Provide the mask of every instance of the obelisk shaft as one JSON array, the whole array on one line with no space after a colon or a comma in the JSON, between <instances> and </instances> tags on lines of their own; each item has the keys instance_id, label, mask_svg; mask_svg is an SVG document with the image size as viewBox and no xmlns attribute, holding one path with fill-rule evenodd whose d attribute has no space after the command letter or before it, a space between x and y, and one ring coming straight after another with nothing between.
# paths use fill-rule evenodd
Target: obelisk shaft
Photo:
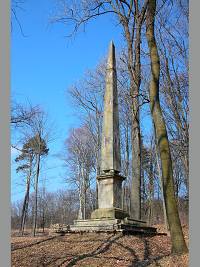
<instances>
[{"instance_id":1,"label":"obelisk shaft","mask_svg":"<svg viewBox=\"0 0 200 267\"><path fill-rule=\"evenodd\" d=\"M119 173L121 169L120 145L119 121L118 108L118 103L117 80L116 70L115 47L112 41L109 48L109 53L108 58L106 74L106 84L104 100L104 107L103 126L102 133L101 156L101 173L105 173L111 171Z\"/></svg>"},{"instance_id":2,"label":"obelisk shaft","mask_svg":"<svg viewBox=\"0 0 200 267\"><path fill-rule=\"evenodd\" d=\"M116 69L115 48L113 42L110 43L108 59L106 73L106 84L104 100L104 111L102 132L101 155L101 173L97 176L98 186L98 209L92 212L91 217L93 219L101 219L105 218L120 219L127 217L127 213L122 210L122 182L126 178L120 175L121 168L120 145L119 121L118 106L117 80Z\"/></svg>"}]
</instances>

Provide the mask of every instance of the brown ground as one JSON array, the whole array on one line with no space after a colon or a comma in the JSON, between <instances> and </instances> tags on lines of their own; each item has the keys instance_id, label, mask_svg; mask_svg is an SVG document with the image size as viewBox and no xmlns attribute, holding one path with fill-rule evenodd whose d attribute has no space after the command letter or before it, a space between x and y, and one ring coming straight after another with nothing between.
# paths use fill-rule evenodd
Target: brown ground
<instances>
[{"instance_id":1,"label":"brown ground","mask_svg":"<svg viewBox=\"0 0 200 267\"><path fill-rule=\"evenodd\" d=\"M12 237L12 267L31 267L40 266L59 267L74 266L95 267L100 266L104 267L113 266L111 267L137 266L141 267L146 266L152 267L156 266L173 267L184 267L188 266L188 254L180 256L174 256L170 255L170 237L165 235L149 236L130 236L118 234L109 234L103 233L99 234L91 233L85 234L67 234L64 236L39 236L34 238L29 236L23 237ZM183 229L187 243L188 245L188 232L185 226Z\"/></svg>"}]
</instances>

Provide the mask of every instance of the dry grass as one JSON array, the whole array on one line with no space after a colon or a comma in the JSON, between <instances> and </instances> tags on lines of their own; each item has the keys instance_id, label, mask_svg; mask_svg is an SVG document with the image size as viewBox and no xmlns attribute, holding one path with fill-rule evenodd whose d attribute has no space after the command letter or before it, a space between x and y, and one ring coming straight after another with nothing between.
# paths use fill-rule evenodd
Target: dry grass
<instances>
[{"instance_id":1,"label":"dry grass","mask_svg":"<svg viewBox=\"0 0 200 267\"><path fill-rule=\"evenodd\" d=\"M67 234L64 236L57 236L53 237L47 236L39 236L34 238L29 236L21 237L12 237L12 267L22 267L49 266L53 267L58 266L67 267L74 266L95 267L99 266L106 267L113 266L111 267L138 266L157 266L184 267L188 266L188 254L178 256L170 255L170 237L165 235L149 236L130 236L118 234L109 234L103 233L99 234L91 233L85 234ZM188 231L186 227L183 228L187 244L188 242ZM159 226L159 231L163 231L162 227Z\"/></svg>"}]
</instances>

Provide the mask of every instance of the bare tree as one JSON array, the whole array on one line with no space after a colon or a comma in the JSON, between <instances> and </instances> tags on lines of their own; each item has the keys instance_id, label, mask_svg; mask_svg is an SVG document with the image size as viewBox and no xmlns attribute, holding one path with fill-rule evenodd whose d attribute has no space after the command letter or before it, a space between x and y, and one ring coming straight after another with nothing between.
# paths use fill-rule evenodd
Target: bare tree
<instances>
[{"instance_id":1,"label":"bare tree","mask_svg":"<svg viewBox=\"0 0 200 267\"><path fill-rule=\"evenodd\" d=\"M37 200L38 180L40 169L40 157L46 155L48 151L46 144L49 140L49 129L47 129L45 113L37 106L32 106L30 103L28 107L23 105L13 102L12 104L11 121L12 128L13 142L12 147L16 149L21 153L16 159L17 163L23 161L24 163L17 168L17 171L22 171L26 173L26 191L23 204L21 220L21 225L20 230L23 235L25 225L29 202L30 187L31 177L35 175L35 204L36 208L34 221L36 225L37 211Z\"/></svg>"},{"instance_id":2,"label":"bare tree","mask_svg":"<svg viewBox=\"0 0 200 267\"><path fill-rule=\"evenodd\" d=\"M69 91L71 96L72 96L73 100L77 105L81 114L82 114L82 119L86 128L88 129L91 135L93 142L95 145L96 169L97 176L100 174L100 147L102 120L103 98L104 87L105 83L104 79L105 75L104 62L103 64L98 65L94 72L90 71L86 72L85 77L78 84L71 87Z\"/></svg>"},{"instance_id":3,"label":"bare tree","mask_svg":"<svg viewBox=\"0 0 200 267\"><path fill-rule=\"evenodd\" d=\"M11 126L16 128L17 127L21 127L25 126L30 125L32 120L40 113L41 113L41 109L37 106L33 106L30 104L26 105L20 104L14 101L12 101L11 104Z\"/></svg>"},{"instance_id":4,"label":"bare tree","mask_svg":"<svg viewBox=\"0 0 200 267\"><path fill-rule=\"evenodd\" d=\"M174 192L173 173L172 165L171 156L168 138L166 127L162 112L160 105L159 96L159 87L160 65L160 61L155 37L154 32L154 24L156 8L156 0L150 0L148 6L147 12L146 27L146 35L148 43L150 55L151 63L151 72L152 74L150 88L150 101L151 111L153 119L156 135L162 166L162 177L164 196L166 205L166 209L170 232L171 236L172 246L172 253L182 253L188 251L183 235Z\"/></svg>"},{"instance_id":5,"label":"bare tree","mask_svg":"<svg viewBox=\"0 0 200 267\"><path fill-rule=\"evenodd\" d=\"M90 189L92 180L94 181L95 175L95 159L94 155L95 147L92 141L90 133L86 127L81 128L73 129L70 134L66 141L67 154L67 158L65 160L67 166L71 172L69 176L68 174L67 182L75 184L77 186L79 194L79 216L78 214L79 219L85 219L86 217L87 194L91 193Z\"/></svg>"},{"instance_id":6,"label":"bare tree","mask_svg":"<svg viewBox=\"0 0 200 267\"><path fill-rule=\"evenodd\" d=\"M13 26L14 22L16 22L18 26L23 37L26 37L24 33L22 25L19 18L19 11L23 11L24 10L23 5L25 1L21 0L11 0L11 30L13 30Z\"/></svg>"},{"instance_id":7,"label":"bare tree","mask_svg":"<svg viewBox=\"0 0 200 267\"><path fill-rule=\"evenodd\" d=\"M162 10L162 11L157 14L157 21L155 31L157 38L158 49L160 54L160 98L169 138L172 159L174 180L177 200L179 200L178 195L184 192L188 210L189 190L189 112L189 108L188 103L189 99L188 92L189 90L188 63L189 46L188 41L188 13L189 5L188 1L184 1L169 1Z\"/></svg>"},{"instance_id":8,"label":"bare tree","mask_svg":"<svg viewBox=\"0 0 200 267\"><path fill-rule=\"evenodd\" d=\"M44 114L40 114L40 116L36 117L36 119L32 122L31 127L32 127L32 131L34 135L31 140L31 144L36 158L36 171L34 184L35 192L35 202L34 207L33 226L33 236L37 235L36 234L37 216L37 212L38 192L38 181L40 172L41 158L47 155L49 150L47 147L48 140L49 136L49 131L47 130L46 119Z\"/></svg>"},{"instance_id":9,"label":"bare tree","mask_svg":"<svg viewBox=\"0 0 200 267\"><path fill-rule=\"evenodd\" d=\"M21 219L21 215L22 205L23 205L21 201L14 201L16 202L12 203L11 208L11 229L15 229L15 230L20 228Z\"/></svg>"},{"instance_id":10,"label":"bare tree","mask_svg":"<svg viewBox=\"0 0 200 267\"><path fill-rule=\"evenodd\" d=\"M64 224L72 224L73 220L77 219L77 214L79 206L79 202L78 195L76 190L68 189L64 189L53 192L49 192L42 186L38 192L38 217L37 222L38 220L38 228L41 227L45 233L45 228L51 227L51 224L59 223ZM20 222L21 214L23 203L23 201L18 201L13 203L12 202L11 217L11 223L12 229L16 229L20 227ZM34 210L34 191L30 196L29 207L26 220L27 229L30 229L32 227Z\"/></svg>"}]
</instances>

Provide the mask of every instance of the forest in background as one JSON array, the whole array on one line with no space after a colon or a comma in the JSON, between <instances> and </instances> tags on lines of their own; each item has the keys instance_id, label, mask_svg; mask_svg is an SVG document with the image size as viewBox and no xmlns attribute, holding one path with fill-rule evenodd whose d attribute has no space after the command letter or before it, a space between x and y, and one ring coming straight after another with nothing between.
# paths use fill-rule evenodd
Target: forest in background
<instances>
[{"instance_id":1,"label":"forest in background","mask_svg":"<svg viewBox=\"0 0 200 267\"><path fill-rule=\"evenodd\" d=\"M13 229L18 229L23 233L24 227L32 228L35 235L37 228L47 228L53 223L72 223L75 218L89 218L91 211L97 207L96 175L100 174L100 151L103 108L103 99L105 87L106 59L102 60L95 69L87 71L84 76L67 90L77 110L77 114L82 122L80 126L71 130L64 143L59 157L66 168L65 182L69 189L52 192L48 192L48 179L41 179L40 171L49 153L55 153L48 149L49 142L53 142L53 136L48 117L42 107L20 104L13 98L11 106L11 127L14 138L13 148L19 150L19 155L15 158L18 165L17 172L21 173L21 181L26 189L24 197L21 201L12 203L12 214L11 221ZM148 19L146 1L110 1L86 1L82 1L80 6L75 5L67 6L67 1L61 1L63 5L59 6L59 11L52 20L56 23L60 21L67 24L69 20L74 24L72 34L76 34L80 26L94 17L112 12L121 25L123 33L124 47L121 51L117 51L117 72L119 99L120 129L122 167L122 175L127 177L123 184L123 208L131 214L138 212L138 216L148 221L150 225L162 223L168 224L165 204L163 200L162 160L155 133L155 123L152 119L150 90L151 82L151 68L152 64L146 35ZM189 120L188 35L188 1L157 1L157 10L155 16L155 34L160 63L159 88L159 99L167 131L172 164L175 199L178 206L180 218L183 224L188 224L189 188ZM134 189L137 181L141 193L138 197L138 211L133 211L133 206L135 194Z\"/></svg>"}]
</instances>

